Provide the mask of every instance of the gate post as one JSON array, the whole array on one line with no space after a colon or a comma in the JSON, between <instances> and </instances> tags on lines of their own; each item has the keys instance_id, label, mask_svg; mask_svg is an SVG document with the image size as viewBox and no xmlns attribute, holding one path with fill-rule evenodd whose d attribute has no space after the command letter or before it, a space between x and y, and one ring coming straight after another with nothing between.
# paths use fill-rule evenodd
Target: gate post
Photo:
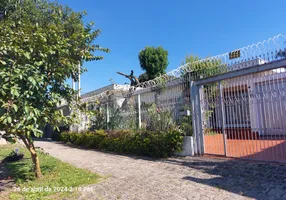
<instances>
[{"instance_id":1,"label":"gate post","mask_svg":"<svg viewBox=\"0 0 286 200\"><path fill-rule=\"evenodd\" d=\"M200 155L204 154L204 142L202 126L202 119L201 112L200 99L199 88L196 86L194 81L190 81L190 94L192 113L193 134L194 140L194 152L196 155Z\"/></svg>"},{"instance_id":2,"label":"gate post","mask_svg":"<svg viewBox=\"0 0 286 200\"><path fill-rule=\"evenodd\" d=\"M196 129L197 131L196 115L195 108L196 110L196 105L195 98L196 100L195 96L194 83L193 81L190 81L190 98L191 104L192 120L193 137L194 139L194 154L197 155L198 155L198 146L197 133Z\"/></svg>"},{"instance_id":3,"label":"gate post","mask_svg":"<svg viewBox=\"0 0 286 200\"><path fill-rule=\"evenodd\" d=\"M223 101L223 89L221 83L221 82L220 80L218 84L219 94L219 98L220 114L220 122L222 130L223 137L224 143L224 155L227 156L227 143L226 139L227 141L225 130L225 123L226 125L225 119L226 121L225 115L225 111Z\"/></svg>"},{"instance_id":4,"label":"gate post","mask_svg":"<svg viewBox=\"0 0 286 200\"><path fill-rule=\"evenodd\" d=\"M201 86L196 85L195 90L196 88L197 104L197 110L198 108L197 115L197 121L198 125L197 127L198 129L200 149L200 155L203 155L205 151L204 150L204 140L203 123L202 107L201 104L201 97L203 97L204 93L203 86L199 85ZM201 92L202 90L202 94Z\"/></svg>"}]
</instances>

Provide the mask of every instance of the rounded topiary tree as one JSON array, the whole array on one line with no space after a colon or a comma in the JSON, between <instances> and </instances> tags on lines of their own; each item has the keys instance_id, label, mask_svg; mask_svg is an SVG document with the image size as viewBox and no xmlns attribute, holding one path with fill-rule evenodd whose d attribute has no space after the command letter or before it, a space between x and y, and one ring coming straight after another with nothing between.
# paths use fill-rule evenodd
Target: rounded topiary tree
<instances>
[{"instance_id":1,"label":"rounded topiary tree","mask_svg":"<svg viewBox=\"0 0 286 200\"><path fill-rule=\"evenodd\" d=\"M14 135L21 138L30 152L35 168L35 174L37 178L42 176L38 157L33 143L32 136L33 135L38 137L42 135L41 127L49 123L55 127L60 123L68 124L73 122L75 116L64 116L62 112L57 107L63 99L70 105L77 101L75 90L65 83L67 79L71 78L76 80L77 75L85 71L82 67L78 70L79 65L86 61L100 60L102 57L93 55L93 52L98 50L108 52L108 49L102 48L94 44L94 40L99 34L100 30L93 30L93 23L84 24L83 19L85 12L74 12L69 8L52 1L40 0L26 0L22 1L18 0L0 0L0 80L1 84L0 95L0 130L4 130L7 135Z\"/></svg>"},{"instance_id":2,"label":"rounded topiary tree","mask_svg":"<svg viewBox=\"0 0 286 200\"><path fill-rule=\"evenodd\" d=\"M144 48L146 49L141 50L139 54L139 60L141 68L146 71L146 72L139 76L139 78L140 82L147 81L155 78L166 73L166 69L169 63L168 60L168 51L163 49L161 46L157 47L148 47L148 46Z\"/></svg>"}]
</instances>

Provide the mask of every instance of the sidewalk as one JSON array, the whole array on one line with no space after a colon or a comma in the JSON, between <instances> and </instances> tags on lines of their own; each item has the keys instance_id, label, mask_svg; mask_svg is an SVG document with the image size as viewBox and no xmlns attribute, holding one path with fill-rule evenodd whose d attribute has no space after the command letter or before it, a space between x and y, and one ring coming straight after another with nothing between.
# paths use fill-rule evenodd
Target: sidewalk
<instances>
[{"instance_id":1,"label":"sidewalk","mask_svg":"<svg viewBox=\"0 0 286 200\"><path fill-rule=\"evenodd\" d=\"M286 165L270 164L254 162L240 161L202 157L190 157L179 159L173 158L158 160L111 154L97 151L74 148L58 143L47 141L36 141L35 145L41 147L52 156L81 168L85 168L107 177L107 178L98 184L92 186L92 190L81 194L80 199L139 199L148 200L159 199L166 200L203 199L286 199Z\"/></svg>"}]
</instances>

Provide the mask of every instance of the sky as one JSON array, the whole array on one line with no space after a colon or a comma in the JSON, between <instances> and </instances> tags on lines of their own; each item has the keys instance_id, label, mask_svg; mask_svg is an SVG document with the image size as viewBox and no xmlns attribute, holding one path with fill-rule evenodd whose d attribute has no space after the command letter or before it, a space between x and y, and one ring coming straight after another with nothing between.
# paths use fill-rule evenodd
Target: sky
<instances>
[{"instance_id":1,"label":"sky","mask_svg":"<svg viewBox=\"0 0 286 200\"><path fill-rule=\"evenodd\" d=\"M161 46L169 52L169 63L167 72L180 66L186 55L196 55L202 58L209 56L213 56L228 52L269 38L279 34L286 34L286 0L280 0L187 0L111 0L58 0L59 3L67 5L76 11L81 11L86 10L88 14L84 22L95 21L95 29L100 29L102 33L94 42L100 46L109 48L111 52L107 54L101 52L95 53L98 55L103 55L104 59L100 61L89 62L83 65L89 70L81 76L81 80L82 94L113 83L118 84L124 84L129 82L127 79L115 73L118 71L129 74L132 69L138 77L143 72L140 67L138 56L139 52L147 46Z\"/></svg>"}]
</instances>

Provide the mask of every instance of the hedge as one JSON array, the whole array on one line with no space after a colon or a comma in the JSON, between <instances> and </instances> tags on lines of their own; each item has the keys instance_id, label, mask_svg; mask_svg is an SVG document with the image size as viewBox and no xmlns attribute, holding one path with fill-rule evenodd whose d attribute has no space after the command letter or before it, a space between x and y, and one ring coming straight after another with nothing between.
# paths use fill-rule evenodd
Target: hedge
<instances>
[{"instance_id":1,"label":"hedge","mask_svg":"<svg viewBox=\"0 0 286 200\"><path fill-rule=\"evenodd\" d=\"M182 141L182 137L180 132L176 131L161 132L157 131L129 131L125 130L121 131L111 131L98 130L94 131L89 131L81 133L66 132L60 133L59 140L67 143L85 147L90 148L112 152L154 157L160 158L161 157L167 157L171 155L175 151L181 151Z\"/></svg>"}]
</instances>

